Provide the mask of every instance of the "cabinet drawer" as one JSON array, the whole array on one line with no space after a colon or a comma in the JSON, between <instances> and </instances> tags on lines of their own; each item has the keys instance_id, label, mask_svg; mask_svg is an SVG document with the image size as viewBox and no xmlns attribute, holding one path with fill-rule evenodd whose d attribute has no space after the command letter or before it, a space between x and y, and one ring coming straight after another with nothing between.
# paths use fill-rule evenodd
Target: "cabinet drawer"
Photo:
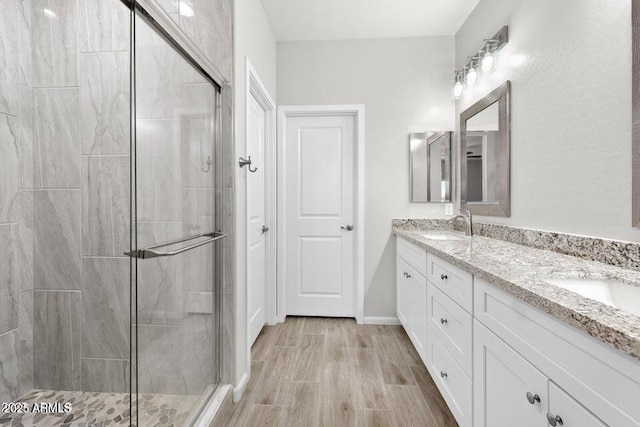
<instances>
[{"instance_id":1,"label":"cabinet drawer","mask_svg":"<svg viewBox=\"0 0 640 427\"><path fill-rule=\"evenodd\" d=\"M480 279L476 279L474 284L475 290L475 318L482 323L535 366L570 395L587 408L607 425L614 426L640 426L640 363L598 341L582 332L524 302L519 300L494 286Z\"/></svg>"},{"instance_id":2,"label":"cabinet drawer","mask_svg":"<svg viewBox=\"0 0 640 427\"><path fill-rule=\"evenodd\" d=\"M435 286L429 283L427 291L427 313L429 313L429 326L440 340L442 344L448 351L465 373L468 378L472 379L472 354L473 320L472 316L464 310Z\"/></svg>"},{"instance_id":3,"label":"cabinet drawer","mask_svg":"<svg viewBox=\"0 0 640 427\"><path fill-rule=\"evenodd\" d=\"M422 275L426 276L427 257L426 250L415 245L399 237L397 239L397 256L402 258Z\"/></svg>"},{"instance_id":4,"label":"cabinet drawer","mask_svg":"<svg viewBox=\"0 0 640 427\"><path fill-rule=\"evenodd\" d=\"M470 427L472 424L472 383L447 351L431 329L428 330L427 351L427 366L430 373L453 415L458 423L462 427Z\"/></svg>"},{"instance_id":5,"label":"cabinet drawer","mask_svg":"<svg viewBox=\"0 0 640 427\"><path fill-rule=\"evenodd\" d=\"M473 275L436 256L429 253L427 256L427 279L457 303L469 313L473 313Z\"/></svg>"},{"instance_id":6,"label":"cabinet drawer","mask_svg":"<svg viewBox=\"0 0 640 427\"><path fill-rule=\"evenodd\" d=\"M562 427L606 427L606 425L580 404L560 388L554 382L549 382L549 414L559 417L562 421Z\"/></svg>"}]
</instances>

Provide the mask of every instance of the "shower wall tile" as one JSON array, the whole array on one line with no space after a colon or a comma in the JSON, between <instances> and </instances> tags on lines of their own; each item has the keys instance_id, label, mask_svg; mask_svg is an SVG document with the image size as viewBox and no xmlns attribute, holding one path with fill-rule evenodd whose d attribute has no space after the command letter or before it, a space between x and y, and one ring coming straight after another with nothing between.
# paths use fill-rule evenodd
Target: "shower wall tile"
<instances>
[{"instance_id":1,"label":"shower wall tile","mask_svg":"<svg viewBox=\"0 0 640 427\"><path fill-rule=\"evenodd\" d=\"M137 125L137 172L137 212L138 220L145 221L180 221L182 216L181 201L183 188L180 170L180 120L138 120Z\"/></svg>"},{"instance_id":2,"label":"shower wall tile","mask_svg":"<svg viewBox=\"0 0 640 427\"><path fill-rule=\"evenodd\" d=\"M104 53L85 53L80 55L80 85L82 128L82 154L129 154L130 148L130 83L129 79L130 67L129 52L106 52ZM104 4L105 2L95 2L91 3Z\"/></svg>"},{"instance_id":3,"label":"shower wall tile","mask_svg":"<svg viewBox=\"0 0 640 427\"><path fill-rule=\"evenodd\" d=\"M20 188L27 189L33 188L33 139L35 124L35 107L34 90L24 86L20 86L19 131L19 147L20 169Z\"/></svg>"},{"instance_id":4,"label":"shower wall tile","mask_svg":"<svg viewBox=\"0 0 640 427\"><path fill-rule=\"evenodd\" d=\"M180 121L181 170L183 185L186 188L213 188L215 177L214 175L215 171L214 161L215 157L214 148L214 135L212 125L212 115L195 116L191 116L184 114Z\"/></svg>"},{"instance_id":5,"label":"shower wall tile","mask_svg":"<svg viewBox=\"0 0 640 427\"><path fill-rule=\"evenodd\" d=\"M223 311L222 316L222 336L220 342L222 346L221 373L220 371L222 383L229 384L233 384L233 341L234 319L234 295L229 293L221 294Z\"/></svg>"},{"instance_id":6,"label":"shower wall tile","mask_svg":"<svg viewBox=\"0 0 640 427\"><path fill-rule=\"evenodd\" d=\"M146 260L138 263L137 272L137 297L138 309L137 320L139 324L174 325L181 323L183 315L183 271L184 265L190 258L186 256L177 256L173 257L163 257ZM138 223L138 248L182 238L182 228L180 223Z\"/></svg>"},{"instance_id":7,"label":"shower wall tile","mask_svg":"<svg viewBox=\"0 0 640 427\"><path fill-rule=\"evenodd\" d=\"M36 136L34 140L34 188L58 189L63 188L80 188L81 181L80 172L80 104L78 88L66 88L62 89L39 89L35 91L36 111Z\"/></svg>"},{"instance_id":8,"label":"shower wall tile","mask_svg":"<svg viewBox=\"0 0 640 427\"><path fill-rule=\"evenodd\" d=\"M82 273L83 277L82 300L83 317L84 321L82 333L83 337L82 344L82 357L118 359L125 359L129 357L129 307L130 303L129 258L84 258L82 262Z\"/></svg>"},{"instance_id":9,"label":"shower wall tile","mask_svg":"<svg viewBox=\"0 0 640 427\"><path fill-rule=\"evenodd\" d=\"M185 367L182 363L183 349L182 328L177 326L153 325L138 325L137 332L138 366L138 392L146 393L186 394L187 386L183 371Z\"/></svg>"},{"instance_id":10,"label":"shower wall tile","mask_svg":"<svg viewBox=\"0 0 640 427\"><path fill-rule=\"evenodd\" d=\"M18 224L20 284L21 291L33 290L33 269L34 265L33 248L33 190L20 190L20 216Z\"/></svg>"},{"instance_id":11,"label":"shower wall tile","mask_svg":"<svg viewBox=\"0 0 640 427\"><path fill-rule=\"evenodd\" d=\"M214 217L215 211L214 204L215 190L212 188L187 188L183 190L182 207L182 222L185 235L209 232L214 229Z\"/></svg>"},{"instance_id":12,"label":"shower wall tile","mask_svg":"<svg viewBox=\"0 0 640 427\"><path fill-rule=\"evenodd\" d=\"M72 291L39 291L35 290L34 296L34 386L39 389L60 390L67 390L72 391L81 389L81 346L80 333L82 325L81 302L81 293Z\"/></svg>"},{"instance_id":13,"label":"shower wall tile","mask_svg":"<svg viewBox=\"0 0 640 427\"><path fill-rule=\"evenodd\" d=\"M229 188L233 187L233 179L237 163L235 157L235 148L233 140L233 106L232 101L233 95L233 91L232 87L227 85L222 89L221 110L221 137L219 143L220 162L221 166L219 168L221 175L220 179L218 180L220 187Z\"/></svg>"},{"instance_id":14,"label":"shower wall tile","mask_svg":"<svg viewBox=\"0 0 640 427\"><path fill-rule=\"evenodd\" d=\"M223 201L218 209L218 218L221 218L222 224L222 231L228 234L227 238L223 239L220 246L222 251L222 259L223 272L222 277L224 293L234 293L234 226L233 217L235 196L232 188L226 188L220 191Z\"/></svg>"},{"instance_id":15,"label":"shower wall tile","mask_svg":"<svg viewBox=\"0 0 640 427\"><path fill-rule=\"evenodd\" d=\"M19 121L16 117L0 114L0 223L17 222L19 213L19 202L18 198L19 180Z\"/></svg>"},{"instance_id":16,"label":"shower wall tile","mask_svg":"<svg viewBox=\"0 0 640 427\"><path fill-rule=\"evenodd\" d=\"M114 1L78 0L79 14L79 48L80 52L92 52L125 51L129 50L130 40L130 10L120 1Z\"/></svg>"},{"instance_id":17,"label":"shower wall tile","mask_svg":"<svg viewBox=\"0 0 640 427\"><path fill-rule=\"evenodd\" d=\"M17 116L18 109L19 62L18 57L19 45L18 18L19 14L18 10L5 4L0 4L0 113Z\"/></svg>"},{"instance_id":18,"label":"shower wall tile","mask_svg":"<svg viewBox=\"0 0 640 427\"><path fill-rule=\"evenodd\" d=\"M62 0L32 0L32 38L33 60L33 87L70 87L78 85L78 48L77 44L78 36L78 10L76 1Z\"/></svg>"},{"instance_id":19,"label":"shower wall tile","mask_svg":"<svg viewBox=\"0 0 640 427\"><path fill-rule=\"evenodd\" d=\"M33 389L33 291L27 291L20 294L19 298L20 304L18 335L19 343L20 389L20 396Z\"/></svg>"},{"instance_id":20,"label":"shower wall tile","mask_svg":"<svg viewBox=\"0 0 640 427\"><path fill-rule=\"evenodd\" d=\"M32 58L32 41L31 37L32 27L32 7L31 0L16 0L19 4L19 24L19 82L20 84L28 87L32 87L33 81Z\"/></svg>"},{"instance_id":21,"label":"shower wall tile","mask_svg":"<svg viewBox=\"0 0 640 427\"><path fill-rule=\"evenodd\" d=\"M214 314L214 294L212 291L206 292L207 291L193 292L189 291L184 293L184 312L186 315L197 314Z\"/></svg>"},{"instance_id":22,"label":"shower wall tile","mask_svg":"<svg viewBox=\"0 0 640 427\"><path fill-rule=\"evenodd\" d=\"M0 254L0 334L3 334L18 327L18 308L19 302L18 297L20 288L19 279L19 270L18 251L19 247L18 238L18 228L17 224L0 224Z\"/></svg>"},{"instance_id":23,"label":"shower wall tile","mask_svg":"<svg viewBox=\"0 0 640 427\"><path fill-rule=\"evenodd\" d=\"M82 390L92 392L123 393L128 393L130 388L129 373L129 360L121 360L82 358Z\"/></svg>"},{"instance_id":24,"label":"shower wall tile","mask_svg":"<svg viewBox=\"0 0 640 427\"><path fill-rule=\"evenodd\" d=\"M146 72L137 74L136 87L136 119L163 119L180 117L180 84L183 80L182 75L187 67L185 60L140 18L136 18L136 67Z\"/></svg>"},{"instance_id":25,"label":"shower wall tile","mask_svg":"<svg viewBox=\"0 0 640 427\"><path fill-rule=\"evenodd\" d=\"M208 386L214 382L214 372L215 348L216 344L215 339L214 316L211 314L188 314L185 319L182 329L182 351L181 368L187 388L186 393L192 395L199 395L203 394Z\"/></svg>"},{"instance_id":26,"label":"shower wall tile","mask_svg":"<svg viewBox=\"0 0 640 427\"><path fill-rule=\"evenodd\" d=\"M129 186L129 177L130 160L128 156L83 156L82 161L83 184L82 189L82 212L83 216L82 227L83 255L96 256L123 256L123 252L129 249L129 199L130 195Z\"/></svg>"},{"instance_id":27,"label":"shower wall tile","mask_svg":"<svg viewBox=\"0 0 640 427\"><path fill-rule=\"evenodd\" d=\"M180 25L184 32L198 47L212 63L227 79L231 80L232 72L232 9L230 0L187 0L193 11L193 16L180 15Z\"/></svg>"},{"instance_id":28,"label":"shower wall tile","mask_svg":"<svg viewBox=\"0 0 640 427\"><path fill-rule=\"evenodd\" d=\"M34 192L34 289L64 290L81 290L81 261L80 257L81 239L81 195L79 190L42 190Z\"/></svg>"},{"instance_id":29,"label":"shower wall tile","mask_svg":"<svg viewBox=\"0 0 640 427\"><path fill-rule=\"evenodd\" d=\"M13 330L0 335L0 365L2 368L0 371L0 402L10 402L18 398L20 394L19 379L19 343L17 330Z\"/></svg>"}]
</instances>

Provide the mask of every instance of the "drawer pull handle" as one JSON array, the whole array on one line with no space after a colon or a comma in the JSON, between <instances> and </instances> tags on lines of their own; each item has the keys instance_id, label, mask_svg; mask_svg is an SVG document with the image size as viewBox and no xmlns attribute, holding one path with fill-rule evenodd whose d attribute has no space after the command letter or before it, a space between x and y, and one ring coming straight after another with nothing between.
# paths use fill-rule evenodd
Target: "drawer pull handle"
<instances>
[{"instance_id":1,"label":"drawer pull handle","mask_svg":"<svg viewBox=\"0 0 640 427\"><path fill-rule=\"evenodd\" d=\"M441 274L441 280L447 280L448 278L448 276L444 274Z\"/></svg>"},{"instance_id":2,"label":"drawer pull handle","mask_svg":"<svg viewBox=\"0 0 640 427\"><path fill-rule=\"evenodd\" d=\"M541 400L538 394L535 394L535 395L530 392L526 392L526 397L529 403L533 405L534 404L537 402L541 402Z\"/></svg>"},{"instance_id":3,"label":"drawer pull handle","mask_svg":"<svg viewBox=\"0 0 640 427\"><path fill-rule=\"evenodd\" d=\"M446 324L448 323L448 320L444 318L441 318L440 320L441 324L445 325Z\"/></svg>"},{"instance_id":4,"label":"drawer pull handle","mask_svg":"<svg viewBox=\"0 0 640 427\"><path fill-rule=\"evenodd\" d=\"M441 370L440 374L442 378L446 378L448 376L446 372L442 371Z\"/></svg>"},{"instance_id":5,"label":"drawer pull handle","mask_svg":"<svg viewBox=\"0 0 640 427\"><path fill-rule=\"evenodd\" d=\"M563 425L563 421L561 417L558 415L554 416L553 414L549 413L547 413L547 419L549 424L554 427L558 424L561 425Z\"/></svg>"}]
</instances>

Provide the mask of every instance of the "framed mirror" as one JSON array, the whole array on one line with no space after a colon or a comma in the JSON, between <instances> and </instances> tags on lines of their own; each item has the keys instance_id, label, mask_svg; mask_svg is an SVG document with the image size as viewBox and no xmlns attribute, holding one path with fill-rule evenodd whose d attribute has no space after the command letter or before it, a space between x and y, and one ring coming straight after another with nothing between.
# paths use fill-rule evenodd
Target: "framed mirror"
<instances>
[{"instance_id":1,"label":"framed mirror","mask_svg":"<svg viewBox=\"0 0 640 427\"><path fill-rule=\"evenodd\" d=\"M417 203L442 203L451 201L451 132L422 132L409 134L410 170L410 202Z\"/></svg>"},{"instance_id":2,"label":"framed mirror","mask_svg":"<svg viewBox=\"0 0 640 427\"><path fill-rule=\"evenodd\" d=\"M482 215L510 217L510 82L508 81L463 112L460 117L460 147L461 209L466 209L475 214Z\"/></svg>"}]
</instances>

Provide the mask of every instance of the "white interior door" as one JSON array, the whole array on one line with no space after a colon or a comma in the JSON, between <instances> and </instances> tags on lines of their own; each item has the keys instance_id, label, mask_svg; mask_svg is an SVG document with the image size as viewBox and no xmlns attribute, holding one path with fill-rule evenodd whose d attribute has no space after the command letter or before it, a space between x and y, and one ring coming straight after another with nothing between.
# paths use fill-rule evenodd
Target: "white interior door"
<instances>
[{"instance_id":1,"label":"white interior door","mask_svg":"<svg viewBox=\"0 0 640 427\"><path fill-rule=\"evenodd\" d=\"M355 233L352 229L360 224L355 224L355 176L354 157L356 145L355 120L354 115L340 115L289 117L286 123L286 134L284 143L286 175L284 186L286 197L286 261L286 315L355 317Z\"/></svg>"},{"instance_id":2,"label":"white interior door","mask_svg":"<svg viewBox=\"0 0 640 427\"><path fill-rule=\"evenodd\" d=\"M265 235L266 229L265 176L265 112L256 99L250 95L249 100L247 119L247 155L251 157L251 170L258 169L253 172L247 171L247 264L249 344L253 344L266 322L265 306L266 302L266 240Z\"/></svg>"}]
</instances>

